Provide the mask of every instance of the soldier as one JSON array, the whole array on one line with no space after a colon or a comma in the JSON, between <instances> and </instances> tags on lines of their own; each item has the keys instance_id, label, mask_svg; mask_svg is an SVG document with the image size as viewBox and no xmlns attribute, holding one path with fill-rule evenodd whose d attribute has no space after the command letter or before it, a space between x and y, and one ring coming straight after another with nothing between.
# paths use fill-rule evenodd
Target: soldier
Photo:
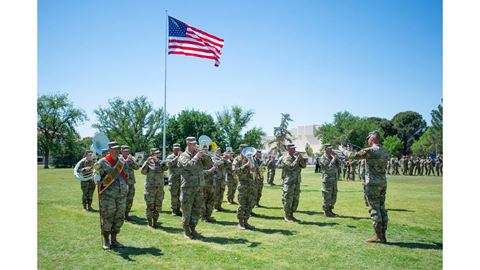
<instances>
[{"instance_id":1,"label":"soldier","mask_svg":"<svg viewBox=\"0 0 480 270\"><path fill-rule=\"evenodd\" d=\"M255 203L255 189L253 175L252 176L253 168L253 164L250 164L250 161L242 154L242 150L248 145L242 143L240 146L240 154L234 160L232 166L234 173L238 178L238 202L237 217L239 221L239 228L243 230L247 229L252 230L256 228L252 226L247 222L251 215L251 211Z\"/></svg>"},{"instance_id":2,"label":"soldier","mask_svg":"<svg viewBox=\"0 0 480 270\"><path fill-rule=\"evenodd\" d=\"M315 173L319 173L321 172L320 159L319 157L316 157L315 162Z\"/></svg>"},{"instance_id":3,"label":"soldier","mask_svg":"<svg viewBox=\"0 0 480 270\"><path fill-rule=\"evenodd\" d=\"M180 184L181 180L180 169L178 165L178 159L181 153L180 144L173 144L173 153L166 157L166 163L169 169L169 178L168 180L171 197L171 203L172 215L182 216L182 212L180 210L181 205L180 204Z\"/></svg>"},{"instance_id":4,"label":"soldier","mask_svg":"<svg viewBox=\"0 0 480 270\"><path fill-rule=\"evenodd\" d=\"M212 217L212 213L214 208L215 198L215 188L214 173L216 168L214 165L212 158L208 155L208 151L210 150L208 145L204 145L202 150L205 154L202 156L201 160L203 167L204 172L203 175L203 180L202 182L204 198L204 204L202 216L202 220L208 222L214 222L216 221L214 217Z\"/></svg>"},{"instance_id":5,"label":"soldier","mask_svg":"<svg viewBox=\"0 0 480 270\"><path fill-rule=\"evenodd\" d=\"M299 201L300 192L301 174L301 169L306 167L305 161L300 153L295 151L295 144L288 144L287 149L288 153L280 158L278 167L282 168L282 192L283 190L282 200L285 214L284 218L286 222L294 222L292 221L301 222L292 215L297 209Z\"/></svg>"},{"instance_id":6,"label":"soldier","mask_svg":"<svg viewBox=\"0 0 480 270\"><path fill-rule=\"evenodd\" d=\"M353 181L355 181L355 160L349 160L348 164L349 168L349 174L348 178ZM351 148L352 150L351 151L354 149L352 148Z\"/></svg>"},{"instance_id":7,"label":"soldier","mask_svg":"<svg viewBox=\"0 0 480 270\"><path fill-rule=\"evenodd\" d=\"M126 181L127 175L124 169L123 169L125 162L122 157L119 157L120 151L120 145L114 141L108 143L108 150L109 154L99 160L95 165L97 171L100 177L98 184L100 207L100 215L101 229L104 242L103 249L118 248L125 247L117 241L116 237L120 230L124 222L126 206L126 198L128 186ZM109 238L111 235L111 241Z\"/></svg>"},{"instance_id":8,"label":"soldier","mask_svg":"<svg viewBox=\"0 0 480 270\"><path fill-rule=\"evenodd\" d=\"M154 228L159 228L158 223L159 213L161 212L164 195L164 186L165 184L163 174L164 171L168 170L166 163L160 159L160 152L158 148L150 148L150 155L144 163L140 170L142 174L146 175L144 195L146 206L146 215L149 227Z\"/></svg>"},{"instance_id":9,"label":"soldier","mask_svg":"<svg viewBox=\"0 0 480 270\"><path fill-rule=\"evenodd\" d=\"M232 164L234 159L233 155L234 154L227 150L228 158L225 165L226 171L226 176L225 174L226 179L227 189L227 202L230 204L236 204L234 201L235 193L238 183L238 177L233 173Z\"/></svg>"},{"instance_id":10,"label":"soldier","mask_svg":"<svg viewBox=\"0 0 480 270\"><path fill-rule=\"evenodd\" d=\"M410 159L409 157L407 165L408 171L408 175L412 176L413 174L414 169L414 165L413 156L410 156Z\"/></svg>"},{"instance_id":11,"label":"soldier","mask_svg":"<svg viewBox=\"0 0 480 270\"><path fill-rule=\"evenodd\" d=\"M273 183L274 181L276 167L276 163L274 157L270 155L269 158L269 160L267 162L267 183L271 186L276 185Z\"/></svg>"},{"instance_id":12,"label":"soldier","mask_svg":"<svg viewBox=\"0 0 480 270\"><path fill-rule=\"evenodd\" d=\"M261 207L259 203L259 202L261 198L263 189L264 173L264 165L261 159L261 152L262 151L258 150L257 151L253 158L255 166L254 178L256 194L255 192L255 206L257 207Z\"/></svg>"},{"instance_id":13,"label":"soldier","mask_svg":"<svg viewBox=\"0 0 480 270\"><path fill-rule=\"evenodd\" d=\"M125 216L125 220L130 220L129 217L129 213L132 207L135 194L135 183L136 183L134 171L139 169L139 165L138 165L136 160L135 159L130 153L130 149L128 145L122 145L121 149L122 153L122 156L125 161L125 165L124 169L127 174L127 183L128 187L127 196Z\"/></svg>"},{"instance_id":14,"label":"soldier","mask_svg":"<svg viewBox=\"0 0 480 270\"><path fill-rule=\"evenodd\" d=\"M91 211L95 210L92 207L93 194L95 190L95 184L92 178L88 180L81 181L82 199L83 211ZM84 158L79 161L75 167L77 169L77 173L82 176L92 175L94 162L93 159L93 151L87 150L84 155Z\"/></svg>"},{"instance_id":15,"label":"soldier","mask_svg":"<svg viewBox=\"0 0 480 270\"><path fill-rule=\"evenodd\" d=\"M395 157L394 160L394 175L399 175L399 164L398 157Z\"/></svg>"},{"instance_id":16,"label":"soldier","mask_svg":"<svg viewBox=\"0 0 480 270\"><path fill-rule=\"evenodd\" d=\"M181 192L180 197L182 213L182 223L184 231L184 236L187 238L192 239L199 236L198 232L195 230L204 206L203 197L203 192L201 184L202 180L202 174L205 172L209 172L213 173L213 167L208 171L204 171L201 159L204 155L204 151L197 151L196 144L197 143L195 137L187 137L186 139L187 147L185 152L181 153L177 163L180 168L181 180Z\"/></svg>"},{"instance_id":17,"label":"soldier","mask_svg":"<svg viewBox=\"0 0 480 270\"><path fill-rule=\"evenodd\" d=\"M387 169L387 174L391 174L391 170L392 164L391 160L392 159L388 160L387 164L387 168L386 171Z\"/></svg>"},{"instance_id":18,"label":"soldier","mask_svg":"<svg viewBox=\"0 0 480 270\"><path fill-rule=\"evenodd\" d=\"M215 194L214 207L215 211L223 211L222 204L225 190L226 182L226 163L228 159L228 153L221 154L223 153L219 147L216 151L214 160L215 160L214 164L216 168L214 176L215 180Z\"/></svg>"},{"instance_id":19,"label":"soldier","mask_svg":"<svg viewBox=\"0 0 480 270\"><path fill-rule=\"evenodd\" d=\"M427 176L430 176L432 172L432 159L429 157L427 157L425 163L425 171Z\"/></svg>"},{"instance_id":20,"label":"soldier","mask_svg":"<svg viewBox=\"0 0 480 270\"><path fill-rule=\"evenodd\" d=\"M327 217L333 217L337 216L332 210L336 202L337 194L337 179L338 167L340 166L340 162L337 155L332 151L332 146L329 144L324 144L324 153L320 159L320 162L323 169L322 182L322 191L323 205L324 215Z\"/></svg>"},{"instance_id":21,"label":"soldier","mask_svg":"<svg viewBox=\"0 0 480 270\"><path fill-rule=\"evenodd\" d=\"M380 136L378 131L371 131L367 137L369 147L356 152L345 151L344 153L351 158L358 159L366 159L366 190L369 207L369 211L373 222L373 227L375 231L375 236L368 240L369 243L387 243L386 234L388 219L387 211L385 208L385 204L387 184L386 177L386 167L388 160L388 153L380 144Z\"/></svg>"}]
</instances>

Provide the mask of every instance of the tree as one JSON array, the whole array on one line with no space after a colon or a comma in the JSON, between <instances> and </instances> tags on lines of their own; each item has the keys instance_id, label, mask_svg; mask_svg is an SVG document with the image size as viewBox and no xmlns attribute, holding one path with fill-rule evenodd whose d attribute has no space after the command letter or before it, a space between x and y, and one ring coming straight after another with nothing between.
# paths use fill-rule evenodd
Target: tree
<instances>
[{"instance_id":1,"label":"tree","mask_svg":"<svg viewBox=\"0 0 480 270\"><path fill-rule=\"evenodd\" d=\"M378 127L383 131L383 135L386 137L390 136L394 136L396 135L396 131L394 127L393 128L393 123L389 120L384 118L376 117L368 117L366 120L371 123Z\"/></svg>"},{"instance_id":2,"label":"tree","mask_svg":"<svg viewBox=\"0 0 480 270\"><path fill-rule=\"evenodd\" d=\"M426 123L423 118L419 113L411 111L407 111L405 112L401 112L396 114L392 119L393 126L397 132L397 136L402 142L402 154L405 155L409 153L409 149L414 140L417 140L424 132L426 127Z\"/></svg>"},{"instance_id":3,"label":"tree","mask_svg":"<svg viewBox=\"0 0 480 270\"><path fill-rule=\"evenodd\" d=\"M443 104L439 104L436 110L432 110L431 114L432 118L431 120L432 130L432 135L436 154L443 152ZM443 103L443 98L442 101Z\"/></svg>"},{"instance_id":4,"label":"tree","mask_svg":"<svg viewBox=\"0 0 480 270\"><path fill-rule=\"evenodd\" d=\"M367 142L365 139L369 132L373 130L379 130L381 135L383 135L383 131L377 123L373 121L369 121L368 118L363 118L355 116L348 112L346 111L334 114L334 119L333 124L324 124L318 128L315 134L323 143L330 143L333 145L345 144L350 143L362 147L366 146Z\"/></svg>"},{"instance_id":5,"label":"tree","mask_svg":"<svg viewBox=\"0 0 480 270\"><path fill-rule=\"evenodd\" d=\"M262 138L267 135L266 134L261 128L254 127L246 132L244 135L243 142L257 149L262 148ZM239 147L235 148L233 149L239 149L237 148Z\"/></svg>"},{"instance_id":6,"label":"tree","mask_svg":"<svg viewBox=\"0 0 480 270\"><path fill-rule=\"evenodd\" d=\"M419 139L412 144L411 149L412 153L416 156L425 156L431 153L435 152L435 140L433 130L433 128L428 128L422 135Z\"/></svg>"},{"instance_id":7,"label":"tree","mask_svg":"<svg viewBox=\"0 0 480 270\"><path fill-rule=\"evenodd\" d=\"M278 127L274 127L274 136L275 138L268 142L269 147L270 146L275 143L275 146L271 148L270 153L275 153L277 157L281 156L282 154L286 149L286 142L291 143L292 141L292 136L291 132L287 129L290 121L294 121L290 118L290 116L291 115L282 113L281 116L281 122L279 126Z\"/></svg>"},{"instance_id":8,"label":"tree","mask_svg":"<svg viewBox=\"0 0 480 270\"><path fill-rule=\"evenodd\" d=\"M82 109L74 107L73 103L68 98L68 94L55 94L53 95L42 95L37 100L37 141L39 150L45 157L44 168L48 169L50 152L55 148L55 145L60 145L73 134L76 134L75 127L82 123L88 119L86 115Z\"/></svg>"},{"instance_id":9,"label":"tree","mask_svg":"<svg viewBox=\"0 0 480 270\"><path fill-rule=\"evenodd\" d=\"M383 144L384 148L388 151L390 156L398 156L400 148L401 148L402 144L401 140L398 137L394 136L389 136L384 139Z\"/></svg>"},{"instance_id":10,"label":"tree","mask_svg":"<svg viewBox=\"0 0 480 270\"><path fill-rule=\"evenodd\" d=\"M85 148L83 143L80 137L77 133L71 133L65 137L62 144L57 145L52 151L52 164L57 168L70 168L74 166L83 156L84 152L87 148Z\"/></svg>"},{"instance_id":11,"label":"tree","mask_svg":"<svg viewBox=\"0 0 480 270\"><path fill-rule=\"evenodd\" d=\"M202 135L206 135L210 137L213 141L218 143L219 134L218 127L216 126L212 116L204 112L202 112L195 110L191 109L181 111L178 115L168 122L167 131L167 138L170 136L171 141L177 143L181 144L182 149L185 149L186 145L185 139L190 136L192 136L198 139ZM161 141L161 137L157 138Z\"/></svg>"},{"instance_id":12,"label":"tree","mask_svg":"<svg viewBox=\"0 0 480 270\"><path fill-rule=\"evenodd\" d=\"M231 110L224 108L223 112L217 112L216 114L217 124L219 128L219 133L221 140L219 146L231 146L234 150L239 149L239 146L242 142L242 131L252 119L254 112L250 110L244 111L241 107L237 106L232 106ZM254 134L258 131L264 132L256 128L256 130L250 130L250 136Z\"/></svg>"},{"instance_id":13,"label":"tree","mask_svg":"<svg viewBox=\"0 0 480 270\"><path fill-rule=\"evenodd\" d=\"M107 134L110 140L114 140L121 144L126 144L130 146L132 152L141 151L145 151L153 146L155 137L157 136L163 124L163 115L162 109L154 110L152 104L148 101L146 97L142 96L129 101L125 101L118 97L109 101L109 106L105 108L100 108L93 111L97 116L97 123L93 124L92 126Z\"/></svg>"}]
</instances>

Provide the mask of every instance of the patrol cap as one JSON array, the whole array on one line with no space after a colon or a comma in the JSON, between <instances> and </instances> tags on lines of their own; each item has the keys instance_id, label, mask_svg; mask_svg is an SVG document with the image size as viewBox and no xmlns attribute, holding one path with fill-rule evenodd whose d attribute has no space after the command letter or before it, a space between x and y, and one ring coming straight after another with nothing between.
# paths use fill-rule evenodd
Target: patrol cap
<instances>
[{"instance_id":1,"label":"patrol cap","mask_svg":"<svg viewBox=\"0 0 480 270\"><path fill-rule=\"evenodd\" d=\"M369 137L375 135L379 137L380 137L379 131L378 130L374 130L374 131L369 132L368 136L365 138L367 139L371 138Z\"/></svg>"},{"instance_id":2,"label":"patrol cap","mask_svg":"<svg viewBox=\"0 0 480 270\"><path fill-rule=\"evenodd\" d=\"M173 144L173 149L179 148L178 149L180 148L180 144Z\"/></svg>"},{"instance_id":3,"label":"patrol cap","mask_svg":"<svg viewBox=\"0 0 480 270\"><path fill-rule=\"evenodd\" d=\"M122 150L129 149L131 148L127 145L122 145L121 148Z\"/></svg>"},{"instance_id":4,"label":"patrol cap","mask_svg":"<svg viewBox=\"0 0 480 270\"><path fill-rule=\"evenodd\" d=\"M186 140L187 143L197 143L196 138L194 137L187 137Z\"/></svg>"},{"instance_id":5,"label":"patrol cap","mask_svg":"<svg viewBox=\"0 0 480 270\"><path fill-rule=\"evenodd\" d=\"M116 141L112 141L108 143L108 148L111 149L115 149L120 148L120 146Z\"/></svg>"},{"instance_id":6,"label":"patrol cap","mask_svg":"<svg viewBox=\"0 0 480 270\"><path fill-rule=\"evenodd\" d=\"M85 153L85 155L92 154L93 154L93 151L89 150L86 150Z\"/></svg>"},{"instance_id":7,"label":"patrol cap","mask_svg":"<svg viewBox=\"0 0 480 270\"><path fill-rule=\"evenodd\" d=\"M286 145L287 149L295 149L296 148L295 144L288 144Z\"/></svg>"},{"instance_id":8,"label":"patrol cap","mask_svg":"<svg viewBox=\"0 0 480 270\"><path fill-rule=\"evenodd\" d=\"M158 148L151 148L150 150L150 154L160 153L160 152Z\"/></svg>"},{"instance_id":9,"label":"patrol cap","mask_svg":"<svg viewBox=\"0 0 480 270\"><path fill-rule=\"evenodd\" d=\"M330 148L331 150L332 146L331 144L324 144L324 149L326 149Z\"/></svg>"}]
</instances>

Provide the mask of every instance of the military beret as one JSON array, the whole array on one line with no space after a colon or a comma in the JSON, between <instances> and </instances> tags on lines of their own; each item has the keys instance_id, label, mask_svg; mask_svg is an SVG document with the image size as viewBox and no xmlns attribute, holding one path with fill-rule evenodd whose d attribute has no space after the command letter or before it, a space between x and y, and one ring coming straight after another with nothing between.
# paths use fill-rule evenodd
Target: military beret
<instances>
[{"instance_id":1,"label":"military beret","mask_svg":"<svg viewBox=\"0 0 480 270\"><path fill-rule=\"evenodd\" d=\"M369 137L375 135L379 137L380 137L380 135L378 130L376 130L369 132L369 133L366 139L367 139L371 138Z\"/></svg>"},{"instance_id":2,"label":"military beret","mask_svg":"<svg viewBox=\"0 0 480 270\"><path fill-rule=\"evenodd\" d=\"M130 149L131 148L127 145L122 145L121 148L122 150L126 149Z\"/></svg>"},{"instance_id":3,"label":"military beret","mask_svg":"<svg viewBox=\"0 0 480 270\"><path fill-rule=\"evenodd\" d=\"M176 148L180 148L180 144L173 144L173 148L175 149Z\"/></svg>"},{"instance_id":4,"label":"military beret","mask_svg":"<svg viewBox=\"0 0 480 270\"><path fill-rule=\"evenodd\" d=\"M186 140L187 143L197 143L196 138L194 137L187 137Z\"/></svg>"},{"instance_id":5,"label":"military beret","mask_svg":"<svg viewBox=\"0 0 480 270\"><path fill-rule=\"evenodd\" d=\"M108 147L109 149L113 149L120 148L120 146L116 141L112 141L108 143Z\"/></svg>"},{"instance_id":6,"label":"military beret","mask_svg":"<svg viewBox=\"0 0 480 270\"><path fill-rule=\"evenodd\" d=\"M296 144L288 144L286 145L287 149L296 148L295 145Z\"/></svg>"}]
</instances>

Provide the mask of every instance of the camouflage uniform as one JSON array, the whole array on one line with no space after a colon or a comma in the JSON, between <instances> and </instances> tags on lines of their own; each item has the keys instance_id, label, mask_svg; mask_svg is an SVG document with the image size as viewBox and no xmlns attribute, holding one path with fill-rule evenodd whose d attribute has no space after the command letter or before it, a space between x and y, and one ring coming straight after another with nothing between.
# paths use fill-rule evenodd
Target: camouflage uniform
<instances>
[{"instance_id":1,"label":"camouflage uniform","mask_svg":"<svg viewBox=\"0 0 480 270\"><path fill-rule=\"evenodd\" d=\"M414 164L413 157L410 157L408 160L407 166L408 170L408 175L412 176L414 171Z\"/></svg>"},{"instance_id":2,"label":"camouflage uniform","mask_svg":"<svg viewBox=\"0 0 480 270\"><path fill-rule=\"evenodd\" d=\"M181 216L180 206L181 208L180 201L180 186L181 178L180 169L178 165L178 160L180 155L175 156L175 154L173 153L166 157L166 163L169 169L169 178L168 180L171 197L171 203L172 215L176 215Z\"/></svg>"},{"instance_id":3,"label":"camouflage uniform","mask_svg":"<svg viewBox=\"0 0 480 270\"><path fill-rule=\"evenodd\" d=\"M366 183L365 172L366 168L365 163L365 159L362 159L360 163L360 172L359 176L362 183L363 189L364 196L363 194L363 196L365 204L368 208L368 203L366 191Z\"/></svg>"},{"instance_id":4,"label":"camouflage uniform","mask_svg":"<svg viewBox=\"0 0 480 270\"><path fill-rule=\"evenodd\" d=\"M337 194L338 188L337 190L337 185L338 177L337 179L338 168L340 165L340 161L337 159L333 159L333 157L324 153L320 159L321 166L323 170L322 179L322 187L323 209L326 216L334 216L332 210L336 202Z\"/></svg>"},{"instance_id":5,"label":"camouflage uniform","mask_svg":"<svg viewBox=\"0 0 480 270\"><path fill-rule=\"evenodd\" d=\"M238 178L238 203L237 216L239 223L240 228L245 229L251 227L248 223L248 219L250 218L252 209L253 209L255 202L255 187L254 181L249 165L246 165L248 160L244 159L239 154L234 160L232 166L234 173Z\"/></svg>"},{"instance_id":6,"label":"camouflage uniform","mask_svg":"<svg viewBox=\"0 0 480 270\"><path fill-rule=\"evenodd\" d=\"M436 160L435 165L435 169L437 176L441 176L442 175L443 177L443 157L440 155L439 155Z\"/></svg>"},{"instance_id":7,"label":"camouflage uniform","mask_svg":"<svg viewBox=\"0 0 480 270\"><path fill-rule=\"evenodd\" d=\"M93 194L95 190L95 186L96 186L93 180L92 179L90 180L82 181L80 182L82 193L82 199L83 209L90 211L94 209L91 207L93 199ZM90 161L85 158L83 158L83 159L79 161L78 168L77 172L81 175L85 176L84 175L90 173L93 168L94 162L95 161L91 160ZM86 167L90 167L90 170L83 169Z\"/></svg>"},{"instance_id":8,"label":"camouflage uniform","mask_svg":"<svg viewBox=\"0 0 480 270\"><path fill-rule=\"evenodd\" d=\"M129 159L125 160L125 171L127 175L127 181L128 189L126 203L125 219L128 219L128 215L132 207L135 194L135 182L136 184L135 174L134 170L138 170L139 166L135 160L127 160Z\"/></svg>"},{"instance_id":9,"label":"camouflage uniform","mask_svg":"<svg viewBox=\"0 0 480 270\"><path fill-rule=\"evenodd\" d=\"M282 188L283 194L282 199L285 216L286 221L293 221L297 220L293 217L293 214L297 209L299 202L300 193L301 175L301 169L306 167L305 161L301 155L296 157L287 153L279 159L279 168L282 168Z\"/></svg>"},{"instance_id":10,"label":"camouflage uniform","mask_svg":"<svg viewBox=\"0 0 480 270\"><path fill-rule=\"evenodd\" d=\"M161 212L164 195L164 185L165 185L163 172L169 169L168 168L165 162L159 159L155 160L151 159L149 160L147 159L141 168L141 173L146 175L144 197L146 204L146 215L149 226L154 228L158 227L157 221L158 223L159 213Z\"/></svg>"},{"instance_id":11,"label":"camouflage uniform","mask_svg":"<svg viewBox=\"0 0 480 270\"><path fill-rule=\"evenodd\" d=\"M226 162L225 166L226 170L226 176L225 174L226 179L227 189L227 201L231 204L235 203L234 202L235 192L237 188L238 182L238 178L237 176L233 174L232 163L230 159Z\"/></svg>"},{"instance_id":12,"label":"camouflage uniform","mask_svg":"<svg viewBox=\"0 0 480 270\"><path fill-rule=\"evenodd\" d=\"M382 242L386 242L385 234L387 229L388 219L387 211L385 208L386 192L387 186L386 171L386 167L388 160L388 152L380 145L375 145L375 144L370 147L362 149L358 152L348 152L346 153L349 158L360 159L365 159L366 167L366 192L369 206L369 210L373 223L373 227L379 240L382 239Z\"/></svg>"},{"instance_id":13,"label":"camouflage uniform","mask_svg":"<svg viewBox=\"0 0 480 270\"><path fill-rule=\"evenodd\" d=\"M226 166L225 161L224 161L222 156L217 155L217 159L218 159L215 164L217 168L214 174L215 182L215 192L214 207L217 211L221 211L222 209L221 205L222 205L225 190L226 182Z\"/></svg>"},{"instance_id":14,"label":"camouflage uniform","mask_svg":"<svg viewBox=\"0 0 480 270\"><path fill-rule=\"evenodd\" d=\"M253 157L255 164L254 183L255 181L255 206L260 207L259 201L260 201L262 194L264 183L264 177L263 173L264 169L264 164L263 164L261 159L257 159L256 157Z\"/></svg>"},{"instance_id":15,"label":"camouflage uniform","mask_svg":"<svg viewBox=\"0 0 480 270\"><path fill-rule=\"evenodd\" d=\"M272 159L267 162L267 183L270 185L274 185L274 181L276 166L275 161L276 160Z\"/></svg>"},{"instance_id":16,"label":"camouflage uniform","mask_svg":"<svg viewBox=\"0 0 480 270\"><path fill-rule=\"evenodd\" d=\"M123 246L116 241L116 235L119 233L124 221L126 206L126 198L128 186L126 182L126 174L123 170L115 175L110 185L105 189L103 186L106 176L114 172L114 166L110 165L108 159L112 159L110 154L99 160L96 165L100 178L99 184L100 186L99 202L100 206L100 216L101 230L104 237L104 249L110 249L110 241L108 238L111 233L112 245L117 247L121 247ZM119 162L118 158L115 162Z\"/></svg>"},{"instance_id":17,"label":"camouflage uniform","mask_svg":"<svg viewBox=\"0 0 480 270\"><path fill-rule=\"evenodd\" d=\"M216 184L214 180L214 172L206 172L213 167L213 162L211 157L207 154L202 156L201 160L203 167L204 172L203 175L203 188L204 204L202 214L202 220L209 222L213 222L216 220L212 216L213 211L215 202L215 192Z\"/></svg>"},{"instance_id":18,"label":"camouflage uniform","mask_svg":"<svg viewBox=\"0 0 480 270\"><path fill-rule=\"evenodd\" d=\"M203 210L204 206L202 184L203 179L202 175L204 170L201 160L187 150L181 154L178 160L178 166L180 167L181 181L181 192L180 197L182 213L182 224L185 231L185 235L190 238L192 237L191 232L195 230ZM195 138L191 138L191 142L195 142Z\"/></svg>"}]
</instances>

